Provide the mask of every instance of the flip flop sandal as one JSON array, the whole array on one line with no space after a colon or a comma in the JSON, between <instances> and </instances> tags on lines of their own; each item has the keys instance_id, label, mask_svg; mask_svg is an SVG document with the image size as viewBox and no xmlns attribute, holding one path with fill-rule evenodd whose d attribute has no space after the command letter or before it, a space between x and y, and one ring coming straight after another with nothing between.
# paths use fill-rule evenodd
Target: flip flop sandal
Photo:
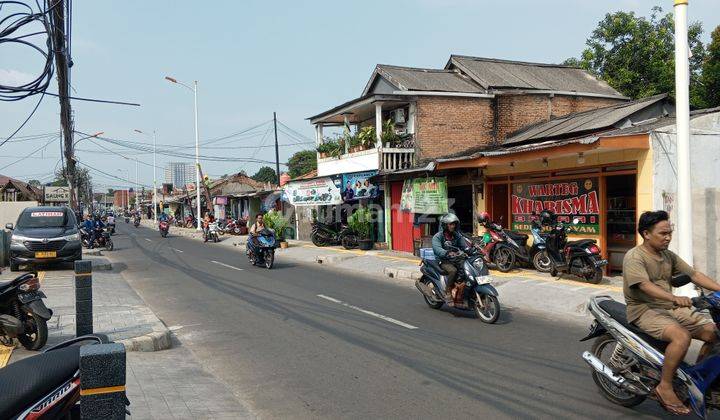
<instances>
[{"instance_id":1,"label":"flip flop sandal","mask_svg":"<svg viewBox=\"0 0 720 420\"><path fill-rule=\"evenodd\" d=\"M691 414L691 410L683 404L669 404L664 401L657 391L657 389L653 390L652 398L658 402L664 410L673 415L679 416Z\"/></svg>"}]
</instances>

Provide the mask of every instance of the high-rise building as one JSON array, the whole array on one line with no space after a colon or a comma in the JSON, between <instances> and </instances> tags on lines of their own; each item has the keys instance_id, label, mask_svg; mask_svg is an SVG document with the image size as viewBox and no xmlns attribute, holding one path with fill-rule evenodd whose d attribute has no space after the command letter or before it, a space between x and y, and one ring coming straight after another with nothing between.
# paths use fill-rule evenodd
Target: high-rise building
<instances>
[{"instance_id":1,"label":"high-rise building","mask_svg":"<svg viewBox=\"0 0 720 420\"><path fill-rule=\"evenodd\" d=\"M187 184L195 182L195 166L193 163L183 162L169 162L165 169L165 182L173 184L174 188L182 188Z\"/></svg>"}]
</instances>

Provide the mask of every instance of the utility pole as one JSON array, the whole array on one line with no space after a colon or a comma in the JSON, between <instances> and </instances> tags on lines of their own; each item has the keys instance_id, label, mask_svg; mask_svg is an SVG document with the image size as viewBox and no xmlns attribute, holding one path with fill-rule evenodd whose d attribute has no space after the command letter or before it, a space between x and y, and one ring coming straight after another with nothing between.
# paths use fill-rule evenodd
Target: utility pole
<instances>
[{"instance_id":1,"label":"utility pole","mask_svg":"<svg viewBox=\"0 0 720 420\"><path fill-rule=\"evenodd\" d=\"M688 0L674 0L675 52L675 71L677 154L678 181L677 186L677 230L679 238L679 256L692 266L693 262L693 237L691 180L690 161L690 130L689 107L689 54L687 18ZM680 289L680 293L687 296L697 296L693 284L689 284Z\"/></svg>"},{"instance_id":2,"label":"utility pole","mask_svg":"<svg viewBox=\"0 0 720 420\"><path fill-rule=\"evenodd\" d=\"M278 187L279 187L280 183L280 179L279 158L279 149L277 131L277 125L276 112L273 112L274 135L275 141L275 146L276 168L276 179Z\"/></svg>"},{"instance_id":3,"label":"utility pole","mask_svg":"<svg viewBox=\"0 0 720 420\"><path fill-rule=\"evenodd\" d=\"M65 0L47 0L47 8L51 10L52 40L58 84L58 94L60 106L60 120L62 129L64 148L63 152L65 159L65 176L67 180L70 192L70 207L75 210L79 209L76 193L76 167L74 158L72 113L69 98L69 72L68 41L65 34L68 33L65 14L66 4Z\"/></svg>"}]
</instances>

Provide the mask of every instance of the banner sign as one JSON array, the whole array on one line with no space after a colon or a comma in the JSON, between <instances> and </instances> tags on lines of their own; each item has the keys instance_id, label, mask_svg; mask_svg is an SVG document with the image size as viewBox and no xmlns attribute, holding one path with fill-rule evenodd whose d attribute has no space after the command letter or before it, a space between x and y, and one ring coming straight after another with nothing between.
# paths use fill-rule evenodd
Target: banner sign
<instances>
[{"instance_id":1,"label":"banner sign","mask_svg":"<svg viewBox=\"0 0 720 420\"><path fill-rule=\"evenodd\" d=\"M512 184L511 206L513 230L530 230L531 216L533 211L538 214L543 210L550 210L558 216L558 220L570 224L574 218L578 218L580 223L572 228L577 233L600 235L599 215L600 211L598 190L599 178L592 177L562 181L552 181L545 183L520 183Z\"/></svg>"},{"instance_id":2,"label":"banner sign","mask_svg":"<svg viewBox=\"0 0 720 420\"><path fill-rule=\"evenodd\" d=\"M342 177L342 194L343 200L347 202L362 199L372 199L377 197L379 188L378 186L368 181L369 178L377 174L377 171L366 171L357 173L343 174Z\"/></svg>"},{"instance_id":3,"label":"banner sign","mask_svg":"<svg viewBox=\"0 0 720 420\"><path fill-rule=\"evenodd\" d=\"M401 197L401 210L410 211L417 214L443 214L448 212L447 180L443 177L432 177L428 178L418 178L411 180L405 180Z\"/></svg>"},{"instance_id":4,"label":"banner sign","mask_svg":"<svg viewBox=\"0 0 720 420\"><path fill-rule=\"evenodd\" d=\"M341 192L340 190L342 178L338 176L332 177L324 177L308 180L294 181L287 183L284 189L291 204L296 206L333 205L342 203Z\"/></svg>"},{"instance_id":5,"label":"banner sign","mask_svg":"<svg viewBox=\"0 0 720 420\"><path fill-rule=\"evenodd\" d=\"M48 203L69 203L70 199L70 188L62 186L44 186L44 201Z\"/></svg>"},{"instance_id":6,"label":"banner sign","mask_svg":"<svg viewBox=\"0 0 720 420\"><path fill-rule=\"evenodd\" d=\"M228 204L228 200L227 196L215 196L213 199L215 205L219 205L223 206Z\"/></svg>"}]
</instances>

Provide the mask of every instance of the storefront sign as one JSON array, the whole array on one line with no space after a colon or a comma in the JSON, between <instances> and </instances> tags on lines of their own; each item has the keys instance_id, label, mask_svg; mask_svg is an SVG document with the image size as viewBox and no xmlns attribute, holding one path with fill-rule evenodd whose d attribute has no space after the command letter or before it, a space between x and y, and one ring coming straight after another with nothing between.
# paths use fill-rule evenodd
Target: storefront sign
<instances>
[{"instance_id":1,"label":"storefront sign","mask_svg":"<svg viewBox=\"0 0 720 420\"><path fill-rule=\"evenodd\" d=\"M323 177L310 180L306 180L289 182L285 187L285 191L289 200L292 205L297 206L332 205L342 203L340 187L342 178L337 176L335 177Z\"/></svg>"},{"instance_id":2,"label":"storefront sign","mask_svg":"<svg viewBox=\"0 0 720 420\"><path fill-rule=\"evenodd\" d=\"M578 218L581 224L574 226L575 233L600 234L599 223L599 195L598 191L599 177L576 179L575 180L512 184L511 209L513 230L529 230L533 212L538 213L546 209L552 211L558 216L558 220L570 224L574 218Z\"/></svg>"},{"instance_id":3,"label":"storefront sign","mask_svg":"<svg viewBox=\"0 0 720 420\"><path fill-rule=\"evenodd\" d=\"M212 204L219 205L223 205L221 206L227 205L228 201L227 196L217 196L213 198L214 203Z\"/></svg>"},{"instance_id":4,"label":"storefront sign","mask_svg":"<svg viewBox=\"0 0 720 420\"><path fill-rule=\"evenodd\" d=\"M378 186L368 181L369 178L377 174L377 171L366 171L357 173L343 174L342 179L342 196L344 201L352 201L360 199L369 199L376 198L378 193Z\"/></svg>"},{"instance_id":5,"label":"storefront sign","mask_svg":"<svg viewBox=\"0 0 720 420\"><path fill-rule=\"evenodd\" d=\"M432 177L428 178L419 178L411 180L405 180L401 198L401 210L408 211L418 214L442 214L448 212L447 181L445 177Z\"/></svg>"},{"instance_id":6,"label":"storefront sign","mask_svg":"<svg viewBox=\"0 0 720 420\"><path fill-rule=\"evenodd\" d=\"M70 188L62 186L44 186L44 201L47 203L69 203L70 199Z\"/></svg>"}]
</instances>

